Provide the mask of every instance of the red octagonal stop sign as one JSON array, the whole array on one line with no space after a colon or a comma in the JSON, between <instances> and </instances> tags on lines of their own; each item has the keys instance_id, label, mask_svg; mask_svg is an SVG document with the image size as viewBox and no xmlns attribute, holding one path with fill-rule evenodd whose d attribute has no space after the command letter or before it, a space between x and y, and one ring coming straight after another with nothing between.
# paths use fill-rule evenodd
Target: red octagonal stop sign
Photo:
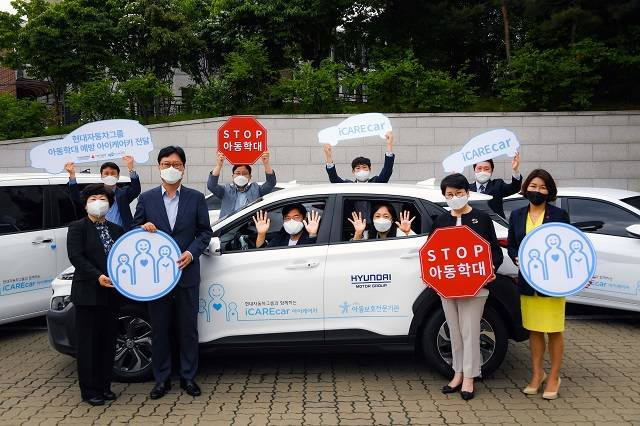
<instances>
[{"instance_id":1,"label":"red octagonal stop sign","mask_svg":"<svg viewBox=\"0 0 640 426\"><path fill-rule=\"evenodd\" d=\"M227 159L231 164L252 164L256 162L267 149L267 130L252 116L232 116L218 129L218 149Z\"/></svg>"},{"instance_id":2,"label":"red octagonal stop sign","mask_svg":"<svg viewBox=\"0 0 640 426\"><path fill-rule=\"evenodd\" d=\"M436 229L419 251L422 278L425 283L430 286L441 296L447 298L472 297L487 283L493 272L490 244L470 228L466 226L456 226Z\"/></svg>"}]
</instances>

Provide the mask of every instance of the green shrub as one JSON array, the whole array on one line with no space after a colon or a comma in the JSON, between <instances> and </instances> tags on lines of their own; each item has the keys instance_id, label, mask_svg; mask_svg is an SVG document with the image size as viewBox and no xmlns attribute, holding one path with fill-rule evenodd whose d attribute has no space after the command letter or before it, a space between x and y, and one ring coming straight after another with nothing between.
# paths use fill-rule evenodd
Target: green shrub
<instances>
[{"instance_id":1,"label":"green shrub","mask_svg":"<svg viewBox=\"0 0 640 426\"><path fill-rule=\"evenodd\" d=\"M31 137L41 135L45 128L47 121L50 116L50 112L44 104L34 101L18 99L9 94L0 94L0 139L11 139Z\"/></svg>"},{"instance_id":2,"label":"green shrub","mask_svg":"<svg viewBox=\"0 0 640 426\"><path fill-rule=\"evenodd\" d=\"M81 85L74 91L69 93L67 97L68 104L72 111L80 113L81 121L86 122L117 118L123 118L127 116L126 108L127 106L127 100L124 94L115 87L114 83L108 80L95 80Z\"/></svg>"}]
</instances>

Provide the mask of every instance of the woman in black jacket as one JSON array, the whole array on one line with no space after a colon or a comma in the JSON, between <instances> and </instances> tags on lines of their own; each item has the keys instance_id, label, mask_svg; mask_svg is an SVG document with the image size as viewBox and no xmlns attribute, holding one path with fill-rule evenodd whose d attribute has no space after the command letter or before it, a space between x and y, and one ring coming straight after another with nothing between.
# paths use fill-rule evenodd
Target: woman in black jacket
<instances>
[{"instance_id":1,"label":"woman in black jacket","mask_svg":"<svg viewBox=\"0 0 640 426\"><path fill-rule=\"evenodd\" d=\"M454 376L450 382L442 388L442 393L451 393L461 390L461 399L468 400L474 398L474 378L481 375L480 332L480 323L486 300L489 294L488 289L482 288L475 297L458 298L454 299L441 298L443 308L449 329L452 348ZM441 183L441 190L451 211L440 215L434 222L432 232L438 228L466 225L478 234L490 244L494 271L491 281L495 280L495 272L503 262L503 255L496 236L493 222L488 214L477 209L473 209L468 203L470 184L464 175L457 173L445 177Z\"/></svg>"},{"instance_id":2,"label":"woman in black jacket","mask_svg":"<svg viewBox=\"0 0 640 426\"><path fill-rule=\"evenodd\" d=\"M69 225L67 239L67 249L70 262L75 268L70 297L75 309L78 377L82 399L95 406L104 404L106 400L115 400L116 396L111 390L112 371L115 353L117 325L117 313L121 298L113 286L107 271L107 256L114 243L124 232L121 227L105 220L105 216L113 202L113 195L100 184L91 184L82 191L82 197L88 216Z\"/></svg>"}]
</instances>

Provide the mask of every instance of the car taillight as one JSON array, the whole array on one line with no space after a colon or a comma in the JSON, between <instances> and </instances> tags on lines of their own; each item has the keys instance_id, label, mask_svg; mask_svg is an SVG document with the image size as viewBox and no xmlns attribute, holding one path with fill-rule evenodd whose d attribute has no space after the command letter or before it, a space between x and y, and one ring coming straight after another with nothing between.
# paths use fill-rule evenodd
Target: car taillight
<instances>
[{"instance_id":1,"label":"car taillight","mask_svg":"<svg viewBox=\"0 0 640 426\"><path fill-rule=\"evenodd\" d=\"M506 248L507 248L508 244L508 242L507 238L500 238L499 240L498 238L498 243L501 247Z\"/></svg>"}]
</instances>

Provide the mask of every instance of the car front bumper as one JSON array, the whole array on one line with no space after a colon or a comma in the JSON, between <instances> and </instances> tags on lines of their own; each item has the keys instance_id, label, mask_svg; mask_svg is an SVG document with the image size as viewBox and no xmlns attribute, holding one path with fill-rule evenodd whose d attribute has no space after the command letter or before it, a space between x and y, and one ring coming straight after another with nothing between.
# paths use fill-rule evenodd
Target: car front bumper
<instances>
[{"instance_id":1,"label":"car front bumper","mask_svg":"<svg viewBox=\"0 0 640 426\"><path fill-rule=\"evenodd\" d=\"M48 336L50 345L57 351L64 354L75 356L76 349L75 334L75 309L74 304L70 303L61 310L55 310L49 309L46 315L48 330Z\"/></svg>"}]
</instances>

